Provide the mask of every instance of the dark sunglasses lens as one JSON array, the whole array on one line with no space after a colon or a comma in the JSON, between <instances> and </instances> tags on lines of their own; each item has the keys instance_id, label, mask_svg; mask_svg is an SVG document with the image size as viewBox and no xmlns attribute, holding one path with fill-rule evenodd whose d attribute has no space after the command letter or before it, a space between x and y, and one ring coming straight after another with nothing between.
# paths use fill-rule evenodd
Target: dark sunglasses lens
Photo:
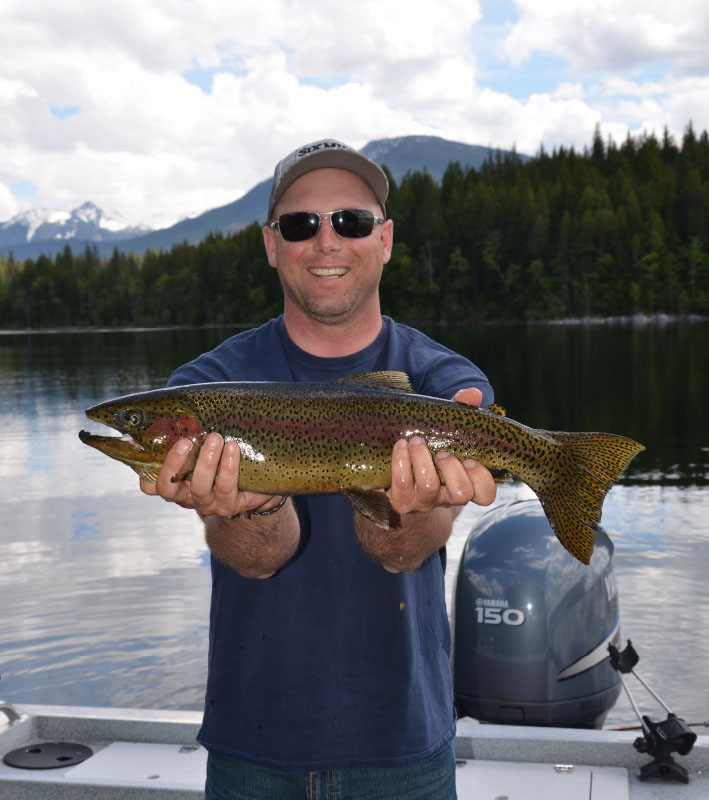
<instances>
[{"instance_id":1,"label":"dark sunglasses lens","mask_svg":"<svg viewBox=\"0 0 709 800\"><path fill-rule=\"evenodd\" d=\"M334 213L331 218L333 228L338 235L347 238L361 238L369 236L372 232L374 223L374 217L372 213L366 210L352 209L345 209Z\"/></svg>"},{"instance_id":2,"label":"dark sunglasses lens","mask_svg":"<svg viewBox=\"0 0 709 800\"><path fill-rule=\"evenodd\" d=\"M372 232L374 224L374 216L370 211L359 209L345 209L333 212L330 218L333 229L339 236L347 238L363 238L369 236ZM320 215L313 212L290 212L281 215L278 221L278 227L284 240L292 242L308 240L316 235L320 226Z\"/></svg>"},{"instance_id":3,"label":"dark sunglasses lens","mask_svg":"<svg viewBox=\"0 0 709 800\"><path fill-rule=\"evenodd\" d=\"M283 238L288 241L304 241L315 236L319 228L320 222L320 218L318 214L306 212L292 212L281 215L278 221L278 226Z\"/></svg>"}]
</instances>

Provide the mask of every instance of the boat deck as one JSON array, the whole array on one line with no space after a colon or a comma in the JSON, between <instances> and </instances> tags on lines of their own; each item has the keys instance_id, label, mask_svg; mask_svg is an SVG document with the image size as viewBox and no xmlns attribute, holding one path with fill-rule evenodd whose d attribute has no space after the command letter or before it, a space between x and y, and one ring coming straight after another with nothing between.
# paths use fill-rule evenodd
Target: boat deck
<instances>
[{"instance_id":1,"label":"boat deck","mask_svg":"<svg viewBox=\"0 0 709 800\"><path fill-rule=\"evenodd\" d=\"M25 705L16 707L20 719L10 720L0 713L0 757L19 748L29 748L52 742L72 742L89 746L95 754L80 764L49 769L22 769L0 762L0 798L10 800L142 800L194 800L202 796L207 752L194 744L202 714L191 712ZM638 733L490 725L481 725L466 719L459 721L455 745L458 760L457 783L459 800L478 798L505 798L509 800L675 800L705 800L709 795L709 736L700 736L690 754L674 758L689 771L690 784L639 781L638 768L652 760L633 749Z\"/></svg>"}]
</instances>

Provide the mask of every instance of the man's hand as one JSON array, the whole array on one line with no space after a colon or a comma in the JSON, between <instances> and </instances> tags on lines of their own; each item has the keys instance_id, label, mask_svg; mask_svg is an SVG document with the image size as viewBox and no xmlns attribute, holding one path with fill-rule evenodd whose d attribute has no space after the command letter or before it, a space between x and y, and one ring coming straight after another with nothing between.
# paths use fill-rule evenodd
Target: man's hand
<instances>
[{"instance_id":1,"label":"man's hand","mask_svg":"<svg viewBox=\"0 0 709 800\"><path fill-rule=\"evenodd\" d=\"M266 511L278 504L282 497L239 490L238 485L240 462L240 449L235 441L224 442L220 434L212 433L207 436L190 479L173 482L172 478L188 465L193 443L186 439L179 440L168 453L155 484L141 478L140 487L145 494L156 495L187 508L194 509L203 517L214 515L229 517L257 510Z\"/></svg>"},{"instance_id":2,"label":"man's hand","mask_svg":"<svg viewBox=\"0 0 709 800\"><path fill-rule=\"evenodd\" d=\"M272 510L281 502L281 497L239 490L240 449L235 441L225 442L219 434L213 433L206 438L190 478L173 482L172 478L191 464L190 451L194 445L188 440L180 440L168 453L155 484L141 479L140 489L147 494L158 495L167 500L197 511L204 521L207 544L215 557L248 578L268 578L288 562L296 552L300 538L300 524L291 500L271 515L262 516L252 515L248 512Z\"/></svg>"},{"instance_id":3,"label":"man's hand","mask_svg":"<svg viewBox=\"0 0 709 800\"><path fill-rule=\"evenodd\" d=\"M434 458L421 437L414 437L410 440L399 440L394 447L392 457L392 484L387 493L393 508L401 514L429 511L438 506L460 506L472 501L483 506L491 504L496 495L496 484L490 472L475 460L467 459L463 462L445 452L438 453ZM478 406L482 399L482 393L476 387L458 391L453 399L460 402ZM438 470L443 480L443 486L439 478Z\"/></svg>"},{"instance_id":4,"label":"man's hand","mask_svg":"<svg viewBox=\"0 0 709 800\"><path fill-rule=\"evenodd\" d=\"M472 501L480 505L489 505L496 497L496 484L490 472L476 461L467 459L463 462L453 455L442 452L433 457L423 439L414 436L411 440L400 440L394 446L392 454L392 484L387 493L392 507L401 514L402 526L387 532L355 513L355 531L362 548L376 561L391 573L415 569L432 553L444 546L450 535L454 519L466 503ZM454 400L478 406L482 399L482 393L474 387L456 392Z\"/></svg>"}]
</instances>

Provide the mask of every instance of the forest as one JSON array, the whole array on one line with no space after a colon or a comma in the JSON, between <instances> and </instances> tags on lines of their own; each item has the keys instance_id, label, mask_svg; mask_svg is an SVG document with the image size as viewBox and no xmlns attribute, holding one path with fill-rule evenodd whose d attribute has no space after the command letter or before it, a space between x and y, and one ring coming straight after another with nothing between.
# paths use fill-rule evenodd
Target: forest
<instances>
[{"instance_id":1,"label":"forest","mask_svg":"<svg viewBox=\"0 0 709 800\"><path fill-rule=\"evenodd\" d=\"M394 219L395 246L390 262L385 267L381 287L382 310L404 322L530 320L646 314L709 315L709 138L706 131L697 136L690 123L678 143L670 134L629 137L621 144L603 139L598 129L583 152L561 147L548 154L543 148L529 161L514 155L489 160L477 171L452 162L438 185L426 171L408 173L397 183L392 180L387 214ZM260 227L255 223L232 235L212 234L197 245L179 244L168 251L131 254L115 250L111 258L101 258L91 246L75 254L68 245L60 255L21 262L0 256L0 329L76 326L253 325L281 312L282 296L276 273L265 260Z\"/></svg>"}]
</instances>

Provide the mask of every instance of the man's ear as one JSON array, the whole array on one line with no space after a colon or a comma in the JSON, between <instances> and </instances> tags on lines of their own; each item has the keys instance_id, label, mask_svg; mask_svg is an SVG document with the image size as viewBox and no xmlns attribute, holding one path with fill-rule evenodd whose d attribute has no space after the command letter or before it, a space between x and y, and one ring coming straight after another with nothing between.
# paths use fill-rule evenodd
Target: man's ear
<instances>
[{"instance_id":1,"label":"man's ear","mask_svg":"<svg viewBox=\"0 0 709 800\"><path fill-rule=\"evenodd\" d=\"M382 245L382 258L384 265L390 260L393 244L393 220L389 219L382 223L381 237Z\"/></svg>"},{"instance_id":2,"label":"man's ear","mask_svg":"<svg viewBox=\"0 0 709 800\"><path fill-rule=\"evenodd\" d=\"M268 260L271 267L276 268L277 266L276 251L276 231L268 226L264 226L262 229L264 244Z\"/></svg>"}]
</instances>

